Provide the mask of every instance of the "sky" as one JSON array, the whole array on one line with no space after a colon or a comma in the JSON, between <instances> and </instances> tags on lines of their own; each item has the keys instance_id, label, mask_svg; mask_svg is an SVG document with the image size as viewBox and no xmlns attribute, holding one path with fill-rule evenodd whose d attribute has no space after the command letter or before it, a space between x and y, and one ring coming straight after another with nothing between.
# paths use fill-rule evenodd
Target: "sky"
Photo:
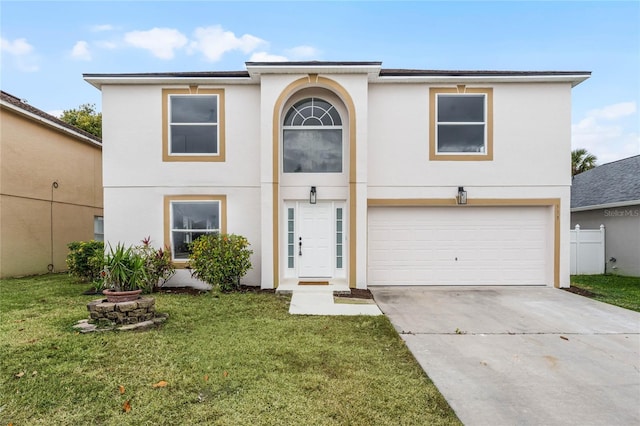
<instances>
[{"instance_id":1,"label":"sky","mask_svg":"<svg viewBox=\"0 0 640 426\"><path fill-rule=\"evenodd\" d=\"M83 73L113 73L244 70L246 61L314 60L331 61L381 61L383 68L449 70L592 71L592 77L572 90L572 147L586 149L597 156L599 165L640 153L640 1L547 1L519 2L355 1L285 1L281 2L167 1L0 1L0 87L5 91L26 100L33 106L55 115L86 103L94 104L101 111L101 93L82 79Z\"/></svg>"}]
</instances>

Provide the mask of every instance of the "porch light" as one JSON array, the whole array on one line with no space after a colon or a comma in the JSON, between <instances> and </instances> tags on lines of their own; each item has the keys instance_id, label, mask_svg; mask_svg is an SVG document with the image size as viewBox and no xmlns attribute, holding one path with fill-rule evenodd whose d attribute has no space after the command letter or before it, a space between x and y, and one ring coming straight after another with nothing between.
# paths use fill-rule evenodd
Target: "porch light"
<instances>
[{"instance_id":1,"label":"porch light","mask_svg":"<svg viewBox=\"0 0 640 426\"><path fill-rule=\"evenodd\" d=\"M312 186L310 191L309 200L310 204L316 204L317 200L317 195L316 186Z\"/></svg>"},{"instance_id":2,"label":"porch light","mask_svg":"<svg viewBox=\"0 0 640 426\"><path fill-rule=\"evenodd\" d=\"M456 198L459 205L466 205L467 203L467 193L462 186L459 186L458 189L458 193Z\"/></svg>"}]
</instances>

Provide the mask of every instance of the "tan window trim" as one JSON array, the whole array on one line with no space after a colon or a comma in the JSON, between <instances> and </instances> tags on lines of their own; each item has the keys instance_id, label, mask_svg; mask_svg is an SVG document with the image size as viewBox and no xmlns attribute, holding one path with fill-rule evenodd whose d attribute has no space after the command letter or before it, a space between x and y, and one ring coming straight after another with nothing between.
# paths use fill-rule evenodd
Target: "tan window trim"
<instances>
[{"instance_id":1,"label":"tan window trim","mask_svg":"<svg viewBox=\"0 0 640 426\"><path fill-rule=\"evenodd\" d=\"M456 87L440 88L429 88L429 160L434 161L493 161L493 88L468 88L462 84ZM487 95L487 109L486 132L487 136L486 147L486 152L482 154L436 154L436 95L442 93L479 93Z\"/></svg>"},{"instance_id":2,"label":"tan window trim","mask_svg":"<svg viewBox=\"0 0 640 426\"><path fill-rule=\"evenodd\" d=\"M199 89L196 85L189 88L179 89L162 89L162 138L163 150L162 154L164 162L226 162L225 145L225 93L224 89ZM170 155L169 144L169 95L175 94L213 94L218 96L218 109L219 113L218 132L218 155Z\"/></svg>"},{"instance_id":3,"label":"tan window trim","mask_svg":"<svg viewBox=\"0 0 640 426\"><path fill-rule=\"evenodd\" d=\"M168 195L164 197L164 245L172 250L173 250L171 242L171 201L220 201L220 231L223 235L227 233L227 208L226 195ZM181 269L185 268L188 263L188 260L174 260L173 263L176 268Z\"/></svg>"}]
</instances>

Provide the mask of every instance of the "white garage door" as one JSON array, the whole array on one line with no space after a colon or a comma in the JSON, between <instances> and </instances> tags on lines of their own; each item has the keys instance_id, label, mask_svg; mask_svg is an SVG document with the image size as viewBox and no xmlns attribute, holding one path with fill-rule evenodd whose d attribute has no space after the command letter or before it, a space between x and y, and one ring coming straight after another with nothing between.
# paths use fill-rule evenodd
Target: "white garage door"
<instances>
[{"instance_id":1,"label":"white garage door","mask_svg":"<svg viewBox=\"0 0 640 426\"><path fill-rule=\"evenodd\" d=\"M546 207L373 207L368 210L368 285L546 285L552 282L552 233L550 208Z\"/></svg>"}]
</instances>

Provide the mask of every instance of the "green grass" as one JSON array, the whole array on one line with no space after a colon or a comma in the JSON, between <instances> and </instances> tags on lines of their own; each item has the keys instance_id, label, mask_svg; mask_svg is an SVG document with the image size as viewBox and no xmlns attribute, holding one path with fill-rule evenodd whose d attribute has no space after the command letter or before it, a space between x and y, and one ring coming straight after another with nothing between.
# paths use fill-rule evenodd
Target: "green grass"
<instances>
[{"instance_id":1,"label":"green grass","mask_svg":"<svg viewBox=\"0 0 640 426\"><path fill-rule=\"evenodd\" d=\"M591 298L607 303L640 312L640 277L632 277L612 275L579 275L571 277L571 287L576 287L580 289L589 291L594 294Z\"/></svg>"},{"instance_id":2,"label":"green grass","mask_svg":"<svg viewBox=\"0 0 640 426\"><path fill-rule=\"evenodd\" d=\"M114 332L79 334L72 329L73 324L88 317L86 303L97 297L80 295L88 287L76 284L66 275L48 275L23 279L0 280L0 424L25 425L54 424L142 425L146 424L293 425L366 425L459 424L455 414L420 367L385 317L339 317L293 316L288 314L289 298L272 294L258 293L203 295L155 294L157 311L169 313L169 319L161 328L143 332ZM165 388L154 388L153 384L163 380L169 383ZM123 413L123 403L130 401L131 410Z\"/></svg>"}]
</instances>

